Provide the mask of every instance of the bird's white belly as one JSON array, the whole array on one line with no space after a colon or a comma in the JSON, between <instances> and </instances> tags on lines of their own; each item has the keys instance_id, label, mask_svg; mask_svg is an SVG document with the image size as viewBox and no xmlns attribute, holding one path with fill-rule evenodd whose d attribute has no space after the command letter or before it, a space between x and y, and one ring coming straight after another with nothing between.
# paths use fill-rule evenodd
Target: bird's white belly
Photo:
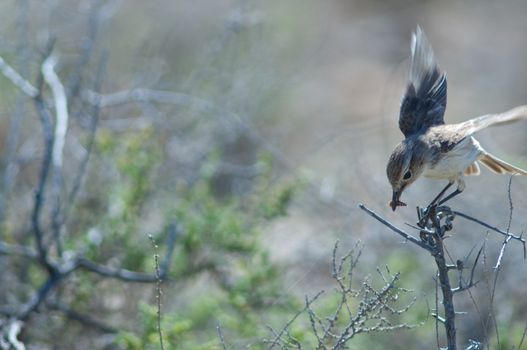
<instances>
[{"instance_id":1,"label":"bird's white belly","mask_svg":"<svg viewBox=\"0 0 527 350\"><path fill-rule=\"evenodd\" d=\"M466 168L476 161L483 152L484 152L477 140L472 137L467 137L448 152L442 154L440 159L436 164L427 166L422 174L429 178L454 180L460 176Z\"/></svg>"}]
</instances>

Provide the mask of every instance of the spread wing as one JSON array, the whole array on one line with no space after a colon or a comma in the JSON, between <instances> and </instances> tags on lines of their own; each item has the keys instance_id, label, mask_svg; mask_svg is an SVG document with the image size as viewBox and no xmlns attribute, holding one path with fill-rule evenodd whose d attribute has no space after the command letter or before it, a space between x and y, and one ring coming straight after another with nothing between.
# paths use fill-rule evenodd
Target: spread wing
<instances>
[{"instance_id":1,"label":"spread wing","mask_svg":"<svg viewBox=\"0 0 527 350\"><path fill-rule=\"evenodd\" d=\"M444 124L443 116L446 108L447 94L447 83L446 74L440 70L435 60L431 46L421 28L418 26L412 37L412 54L408 82L406 90L401 103L399 122L399 128L406 137L417 132L425 130L431 126Z\"/></svg>"},{"instance_id":2,"label":"spread wing","mask_svg":"<svg viewBox=\"0 0 527 350\"><path fill-rule=\"evenodd\" d=\"M466 121L455 125L457 130L465 135L470 135L482 129L492 126L497 126L506 124L514 122L523 119L527 119L527 105L523 105L514 108L502 113L485 115L475 118Z\"/></svg>"}]
</instances>

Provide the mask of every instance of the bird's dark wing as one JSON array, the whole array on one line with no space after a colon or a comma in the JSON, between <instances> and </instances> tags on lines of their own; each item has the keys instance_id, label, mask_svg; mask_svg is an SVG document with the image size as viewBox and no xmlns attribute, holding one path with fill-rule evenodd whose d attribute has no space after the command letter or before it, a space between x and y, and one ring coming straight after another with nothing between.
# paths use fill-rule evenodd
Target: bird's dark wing
<instances>
[{"instance_id":1,"label":"bird's dark wing","mask_svg":"<svg viewBox=\"0 0 527 350\"><path fill-rule=\"evenodd\" d=\"M446 108L447 94L447 83L446 74L440 70L435 60L431 46L421 28L418 26L412 37L412 53L408 84L404 95L401 104L399 120L399 127L406 137L417 132L423 131L432 126L437 125L444 124L443 116Z\"/></svg>"}]
</instances>

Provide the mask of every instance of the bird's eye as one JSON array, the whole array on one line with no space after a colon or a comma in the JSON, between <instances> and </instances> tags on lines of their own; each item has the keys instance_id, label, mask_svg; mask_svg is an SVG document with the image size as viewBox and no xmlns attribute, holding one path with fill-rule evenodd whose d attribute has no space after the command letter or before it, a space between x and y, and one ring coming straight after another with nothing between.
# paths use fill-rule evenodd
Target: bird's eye
<instances>
[{"instance_id":1,"label":"bird's eye","mask_svg":"<svg viewBox=\"0 0 527 350\"><path fill-rule=\"evenodd\" d=\"M410 179L412 175L411 171L408 171L404 174L403 179L406 180Z\"/></svg>"}]
</instances>

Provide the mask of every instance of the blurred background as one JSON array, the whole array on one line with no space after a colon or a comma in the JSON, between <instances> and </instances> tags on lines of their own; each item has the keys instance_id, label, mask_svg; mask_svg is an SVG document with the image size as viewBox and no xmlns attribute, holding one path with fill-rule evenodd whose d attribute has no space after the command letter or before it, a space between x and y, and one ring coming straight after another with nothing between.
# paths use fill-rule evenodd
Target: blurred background
<instances>
[{"instance_id":1,"label":"blurred background","mask_svg":"<svg viewBox=\"0 0 527 350\"><path fill-rule=\"evenodd\" d=\"M40 91L55 123L52 91L38 76L51 41L58 75L67 93L69 118L61 168L49 170L40 222L48 256L59 264L77 255L111 268L154 274L155 254L168 270L162 285L162 307L165 347L177 349L220 349L219 325L227 348L269 348L263 340L275 338L269 327L280 330L304 307L304 296L326 291L317 302L319 316L329 315L335 305L332 252L338 239L341 255L360 242L362 253L353 275L359 289L364 278L379 282L377 267L401 273L399 283L417 299L414 306L393 322L417 326L409 330L356 335L348 344L349 348L436 349L436 325L429 311L435 308L435 268L430 254L406 243L357 207L361 202L404 230L416 221L414 206L427 204L445 184L422 178L402 196L408 206L393 213L387 205L392 193L384 171L388 155L403 136L397 128L398 109L405 82L412 31L420 24L430 40L441 68L448 76L447 122L454 122L527 104L527 22L525 1L376 1L357 0L215 1L23 0L0 3L0 56ZM135 283L78 269L63 278L26 318L17 338L31 349L132 349L157 348L155 283ZM507 246L499 274L493 269L504 237L457 217L446 244L452 263L459 259L473 264L474 251L484 245L484 256L475 270L479 284L469 292L456 295L460 344L474 338L492 349L516 349L525 329L527 274L521 245L513 241ZM42 125L32 97L25 96L10 80L0 77L0 148L1 152L0 239L11 247L35 247L35 228L31 220L46 152ZM515 176L511 183L512 219L508 196L509 176L496 176L483 168L481 176L468 178L466 191L450 203L453 208L520 235L526 228L527 179ZM4 334L15 309L20 309L44 286L49 275L38 260L2 245L0 299ZM527 121L481 132L477 137L482 146L506 161L527 169ZM299 317L290 330L308 348L316 348L308 319ZM147 235L153 235L159 247L155 250Z\"/></svg>"}]
</instances>

